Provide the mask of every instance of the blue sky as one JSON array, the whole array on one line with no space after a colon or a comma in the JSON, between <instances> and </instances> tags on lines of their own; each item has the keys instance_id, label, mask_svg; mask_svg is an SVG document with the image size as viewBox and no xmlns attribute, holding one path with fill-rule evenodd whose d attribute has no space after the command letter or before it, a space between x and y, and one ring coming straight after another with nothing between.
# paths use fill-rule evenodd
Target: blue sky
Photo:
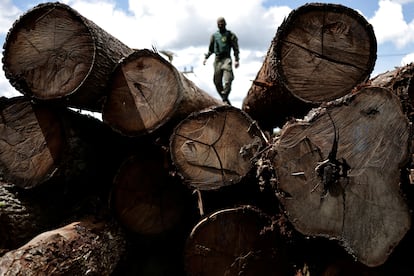
<instances>
[{"instance_id":1,"label":"blue sky","mask_svg":"<svg viewBox=\"0 0 414 276\"><path fill-rule=\"evenodd\" d=\"M213 58L209 59L207 65L202 65L203 55L206 51L210 34L216 30L216 17L225 16L228 28L238 34L241 53L240 67L236 70L230 99L234 105L240 107L243 99L247 93L261 65L270 43L283 19L294 9L311 1L289 0L170 0L64 0L60 2L67 4L108 32L132 48L150 48L154 46L160 50L169 50L175 53L173 64L181 71L192 68L194 72L186 75L201 88L215 97L219 98L214 88L212 80L213 69L212 64ZM371 77L410 62L414 62L414 0L341 0L339 1L315 1L320 2L340 4L359 11L373 26L377 39L378 48L376 65ZM10 0L0 0L0 44L4 44L5 36L15 20L27 10L44 1ZM0 80L0 94L9 97L20 95L9 83L1 71Z\"/></svg>"}]
</instances>

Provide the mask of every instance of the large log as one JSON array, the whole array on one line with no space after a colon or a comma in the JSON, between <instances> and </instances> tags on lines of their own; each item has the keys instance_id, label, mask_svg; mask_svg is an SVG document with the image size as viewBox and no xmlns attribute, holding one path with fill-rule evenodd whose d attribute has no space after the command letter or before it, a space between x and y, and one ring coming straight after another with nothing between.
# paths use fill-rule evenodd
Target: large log
<instances>
[{"instance_id":1,"label":"large log","mask_svg":"<svg viewBox=\"0 0 414 276\"><path fill-rule=\"evenodd\" d=\"M119 227L112 223L102 222L95 222L91 219L87 219L79 222L75 222L58 229L46 232L39 235L18 249L9 252L0 258L0 275L4 276L21 275L33 276L46 275L111 275L125 251L125 239Z\"/></svg>"},{"instance_id":2,"label":"large log","mask_svg":"<svg viewBox=\"0 0 414 276\"><path fill-rule=\"evenodd\" d=\"M158 235L164 233L184 224L186 219L185 215L189 206L190 198L184 186L169 174L169 169L166 152L155 146L149 146L147 149L142 151L137 155L132 156L125 160L117 172L111 194L111 205L118 219L123 226L131 232L143 235Z\"/></svg>"},{"instance_id":3,"label":"large log","mask_svg":"<svg viewBox=\"0 0 414 276\"><path fill-rule=\"evenodd\" d=\"M257 124L244 112L234 107L225 105L227 106L220 106L193 113L177 125L170 139L170 145L171 157L178 171L188 185L193 188L201 190L216 190L222 187L238 183L242 179L249 173L253 166L253 160L259 153L266 144L266 139Z\"/></svg>"},{"instance_id":4,"label":"large log","mask_svg":"<svg viewBox=\"0 0 414 276\"><path fill-rule=\"evenodd\" d=\"M220 210L208 216L202 220L194 227L187 240L185 248L185 267L188 275L204 275L208 276L221 275L293 275L292 270L289 274L289 266L284 251L284 245L276 228L272 228L273 222L271 218L260 210L251 206L247 205L235 208Z\"/></svg>"},{"instance_id":5,"label":"large log","mask_svg":"<svg viewBox=\"0 0 414 276\"><path fill-rule=\"evenodd\" d=\"M87 188L80 184L77 188L54 185L43 185L35 189L25 190L10 183L6 183L0 182L0 250L11 250L19 247L26 243L35 236L45 231L56 227L71 218L86 214L93 215L100 215L108 213L107 198L108 189L100 186L101 190Z\"/></svg>"},{"instance_id":6,"label":"large log","mask_svg":"<svg viewBox=\"0 0 414 276\"><path fill-rule=\"evenodd\" d=\"M306 114L313 105L338 98L350 93L353 88L360 83L367 80L375 64L377 47L375 35L371 26L361 14L347 7L335 4L317 3L311 3L302 6L292 11L279 27L267 53L265 60L243 103L243 109L262 125L266 128L280 127L291 117L297 117Z\"/></svg>"},{"instance_id":7,"label":"large log","mask_svg":"<svg viewBox=\"0 0 414 276\"><path fill-rule=\"evenodd\" d=\"M272 133L274 127L281 127L292 117L296 118L303 117L313 106L312 104L306 103L295 97L290 93L284 90L278 79L276 71L276 54L275 50L276 40L273 39L265 57L265 59L250 88L246 96L243 101L242 110L249 114L252 118L256 120L261 128Z\"/></svg>"},{"instance_id":8,"label":"large log","mask_svg":"<svg viewBox=\"0 0 414 276\"><path fill-rule=\"evenodd\" d=\"M302 6L291 12L278 29L276 36L276 69L281 82L292 94L306 102L319 103L336 99L348 94L355 86L368 79L375 64L377 47L376 38L372 27L362 15L353 9L341 5L333 4L310 3Z\"/></svg>"},{"instance_id":9,"label":"large log","mask_svg":"<svg viewBox=\"0 0 414 276\"><path fill-rule=\"evenodd\" d=\"M42 104L35 104L23 96L8 99L2 97L0 107L2 115L0 119L0 154L1 174L4 180L26 189L32 188L49 181L56 181L58 185L73 183L97 183L105 178L113 161L109 148L105 148L107 142L112 140L111 130L98 120L92 117L79 114L68 109Z\"/></svg>"},{"instance_id":10,"label":"large log","mask_svg":"<svg viewBox=\"0 0 414 276\"><path fill-rule=\"evenodd\" d=\"M7 36L4 46L3 68L6 76L17 90L30 97L41 100L60 99L65 99L65 103L71 106L96 111L100 111L110 75L120 59L133 51L111 35L67 5L60 3L43 3L26 12L14 23Z\"/></svg>"},{"instance_id":11,"label":"large log","mask_svg":"<svg viewBox=\"0 0 414 276\"><path fill-rule=\"evenodd\" d=\"M276 192L291 222L297 230L305 235L324 237L337 240L362 263L368 266L377 266L383 264L410 228L411 224L411 215L406 202L401 193L399 185L400 177L400 169L409 159L410 129L408 120L402 112L401 105L397 97L388 89L376 87L364 87L359 92L329 104L326 108L314 110L306 120L289 123L283 129L280 137L274 144L275 153L273 163L278 179Z\"/></svg>"},{"instance_id":12,"label":"large log","mask_svg":"<svg viewBox=\"0 0 414 276\"><path fill-rule=\"evenodd\" d=\"M128 136L139 136L145 134L151 133L168 123L183 119L191 113L211 106L222 105L220 101L214 98L199 88L181 73L169 62L162 58L159 54L146 49L136 51L123 60L117 67L112 78L112 82L108 96L104 104L102 120L116 131Z\"/></svg>"}]
</instances>

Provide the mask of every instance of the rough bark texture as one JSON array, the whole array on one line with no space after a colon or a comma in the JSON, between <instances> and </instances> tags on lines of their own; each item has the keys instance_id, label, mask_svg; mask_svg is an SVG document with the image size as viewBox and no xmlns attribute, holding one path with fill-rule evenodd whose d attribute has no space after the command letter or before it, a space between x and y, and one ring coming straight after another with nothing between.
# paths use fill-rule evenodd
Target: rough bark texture
<instances>
[{"instance_id":1,"label":"rough bark texture","mask_svg":"<svg viewBox=\"0 0 414 276\"><path fill-rule=\"evenodd\" d=\"M187 275L226 275L230 276L243 275L289 275L286 261L284 258L283 249L278 240L278 233L271 230L272 220L266 215L259 210L250 206L243 206L241 207L221 210L210 215L198 223L193 229L187 241L185 249L185 264Z\"/></svg>"},{"instance_id":2,"label":"rough bark texture","mask_svg":"<svg viewBox=\"0 0 414 276\"><path fill-rule=\"evenodd\" d=\"M30 240L34 236L46 230L50 226L56 223L56 214L52 216L53 210L46 208L47 204L41 200L37 201L33 200L29 197L22 196L19 190L14 185L7 183L0 183L0 249L10 250L19 247ZM61 216L64 214L58 214Z\"/></svg>"},{"instance_id":3,"label":"rough bark texture","mask_svg":"<svg viewBox=\"0 0 414 276\"><path fill-rule=\"evenodd\" d=\"M281 135L274 145L276 153L273 161L278 179L277 192L290 220L297 230L306 235L326 237L339 240L345 248L361 262L369 266L377 266L384 263L392 251L411 227L411 215L405 200L400 193L399 181L400 169L409 159L410 130L408 120L403 114L397 97L385 88L367 87L355 94L330 105L325 109L316 110L306 121L290 123L284 127Z\"/></svg>"},{"instance_id":4,"label":"rough bark texture","mask_svg":"<svg viewBox=\"0 0 414 276\"><path fill-rule=\"evenodd\" d=\"M145 235L152 235L164 233L170 230L183 222L186 206L188 206L189 199L182 185L169 175L168 158L165 152L154 146L139 155L133 156L127 159L120 168L114 180L114 184L111 197L112 206L121 224L134 233Z\"/></svg>"},{"instance_id":5,"label":"rough bark texture","mask_svg":"<svg viewBox=\"0 0 414 276\"><path fill-rule=\"evenodd\" d=\"M104 104L103 113L103 120L116 131L128 136L137 136L153 132L172 120L176 121L184 118L191 113L212 106L223 104L199 88L182 74L170 63L163 58L158 54L146 49L136 51L123 60L116 69L112 79L112 83L108 97Z\"/></svg>"},{"instance_id":6,"label":"rough bark texture","mask_svg":"<svg viewBox=\"0 0 414 276\"><path fill-rule=\"evenodd\" d=\"M253 166L252 159L256 156L266 143L264 135L252 119L245 113L239 109L229 106L221 106L191 114L175 128L170 140L171 157L179 172L183 177L185 182L192 187L201 190L211 190L238 183L250 170Z\"/></svg>"},{"instance_id":7,"label":"rough bark texture","mask_svg":"<svg viewBox=\"0 0 414 276\"><path fill-rule=\"evenodd\" d=\"M125 249L125 242L123 234L117 226L104 222L95 222L92 220L85 220L80 222L75 222L58 229L43 233L37 236L23 246L15 250L9 252L0 258L0 275L4 276L19 275L35 276L44 275L110 275L120 259Z\"/></svg>"},{"instance_id":8,"label":"rough bark texture","mask_svg":"<svg viewBox=\"0 0 414 276\"><path fill-rule=\"evenodd\" d=\"M249 114L252 118L256 120L261 128L272 133L273 128L279 127L281 128L287 121L293 117L296 118L304 117L314 105L306 103L292 95L292 94L284 89L278 79L276 71L276 53L275 49L276 41L277 40L273 39L266 55L265 59L250 88L246 96L243 101L242 110Z\"/></svg>"},{"instance_id":9,"label":"rough bark texture","mask_svg":"<svg viewBox=\"0 0 414 276\"><path fill-rule=\"evenodd\" d=\"M375 35L372 27L361 14L354 10L340 5L332 4L311 3L302 6L292 11L288 17L279 27L276 36L276 49L277 73L283 86L289 90L292 94L306 102L319 103L336 99L349 93L355 86L369 78L375 64L377 47Z\"/></svg>"},{"instance_id":10,"label":"rough bark texture","mask_svg":"<svg viewBox=\"0 0 414 276\"><path fill-rule=\"evenodd\" d=\"M404 112L413 123L414 119L414 63L411 63L404 66L397 67L393 70L382 73L376 76L369 81L368 85L384 87L390 89L400 98L403 108Z\"/></svg>"},{"instance_id":11,"label":"rough bark texture","mask_svg":"<svg viewBox=\"0 0 414 276\"><path fill-rule=\"evenodd\" d=\"M80 15L77 11L64 4L58 3L45 3L37 6L27 12L16 21L7 36L4 48L3 66L6 76L17 90L30 97L42 100L58 99L65 98L64 102L70 106L92 110L100 111L102 107L102 102L110 75L120 59L132 52L132 50L89 20Z\"/></svg>"}]
</instances>

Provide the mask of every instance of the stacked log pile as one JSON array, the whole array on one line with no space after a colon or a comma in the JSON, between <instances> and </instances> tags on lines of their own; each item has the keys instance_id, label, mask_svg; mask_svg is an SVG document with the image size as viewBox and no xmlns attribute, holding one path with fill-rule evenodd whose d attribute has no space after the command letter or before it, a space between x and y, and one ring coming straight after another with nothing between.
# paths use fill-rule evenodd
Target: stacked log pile
<instances>
[{"instance_id":1,"label":"stacked log pile","mask_svg":"<svg viewBox=\"0 0 414 276\"><path fill-rule=\"evenodd\" d=\"M246 96L242 109L223 104L195 85L153 49L133 50L66 5L59 3L39 4L21 16L11 28L4 46L3 68L11 84L24 95L0 101L0 275L250 275L401 275L410 270L409 249L412 245L411 211L413 194L411 177L412 65L368 80L376 59L376 41L372 28L360 14L344 6L329 4L307 4L293 11L279 28L258 74ZM101 112L103 121L77 112L73 108ZM264 135L275 127L281 127L280 135Z\"/></svg>"}]
</instances>

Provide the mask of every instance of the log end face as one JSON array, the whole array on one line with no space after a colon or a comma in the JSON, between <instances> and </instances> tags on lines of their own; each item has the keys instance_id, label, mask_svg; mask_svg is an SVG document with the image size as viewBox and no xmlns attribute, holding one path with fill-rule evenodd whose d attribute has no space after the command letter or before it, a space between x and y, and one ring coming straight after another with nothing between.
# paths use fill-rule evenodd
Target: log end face
<instances>
[{"instance_id":1,"label":"log end face","mask_svg":"<svg viewBox=\"0 0 414 276\"><path fill-rule=\"evenodd\" d=\"M172 118L177 107L181 102L181 83L177 72L170 64L157 54L148 50L139 50L129 55L117 68L113 77L113 81L110 91L103 108L103 116L104 120L115 129L127 135L135 136L152 132L168 122Z\"/></svg>"},{"instance_id":2,"label":"log end face","mask_svg":"<svg viewBox=\"0 0 414 276\"><path fill-rule=\"evenodd\" d=\"M401 165L406 163L410 140L408 120L402 112L398 98L387 89L375 87L368 87L355 94L345 103L332 103L328 110L305 122L293 122L285 126L280 137L275 146L277 153L274 159L274 166L279 179L277 194L285 208L289 218L296 229L305 235L327 237L338 241L361 262L369 266L378 266L385 262L395 246L402 240L411 225L411 213L399 187Z\"/></svg>"},{"instance_id":3,"label":"log end face","mask_svg":"<svg viewBox=\"0 0 414 276\"><path fill-rule=\"evenodd\" d=\"M220 106L191 115L181 122L175 129L170 141L171 157L179 172L183 177L185 182L194 188L205 190L212 190L237 183L249 172L252 167L252 160L259 151L265 144L264 137L260 130L250 117L242 111L236 108L229 106Z\"/></svg>"},{"instance_id":4,"label":"log end face","mask_svg":"<svg viewBox=\"0 0 414 276\"><path fill-rule=\"evenodd\" d=\"M275 48L277 64L276 69L282 83L292 94L306 102L319 103L336 99L350 93L353 87L368 79L375 65L377 45L375 35L371 26L362 15L351 9L340 5L315 3L305 5L293 11L278 30Z\"/></svg>"},{"instance_id":5,"label":"log end face","mask_svg":"<svg viewBox=\"0 0 414 276\"><path fill-rule=\"evenodd\" d=\"M40 99L50 99L61 98L74 92L83 82L88 75L95 58L94 40L89 31L76 12L66 5L58 3L49 3L40 5L29 11L16 21L7 36L4 48L3 66L7 77L13 86L22 93Z\"/></svg>"},{"instance_id":6,"label":"log end face","mask_svg":"<svg viewBox=\"0 0 414 276\"><path fill-rule=\"evenodd\" d=\"M0 161L3 165L3 175L6 180L23 188L31 188L44 182L53 176L60 160L64 145L64 140L62 136L62 131L60 123L55 113L49 109L41 106L32 105L30 101L21 97L17 97L9 100L2 110L3 115L0 124L0 144L2 147L0 154Z\"/></svg>"}]
</instances>

